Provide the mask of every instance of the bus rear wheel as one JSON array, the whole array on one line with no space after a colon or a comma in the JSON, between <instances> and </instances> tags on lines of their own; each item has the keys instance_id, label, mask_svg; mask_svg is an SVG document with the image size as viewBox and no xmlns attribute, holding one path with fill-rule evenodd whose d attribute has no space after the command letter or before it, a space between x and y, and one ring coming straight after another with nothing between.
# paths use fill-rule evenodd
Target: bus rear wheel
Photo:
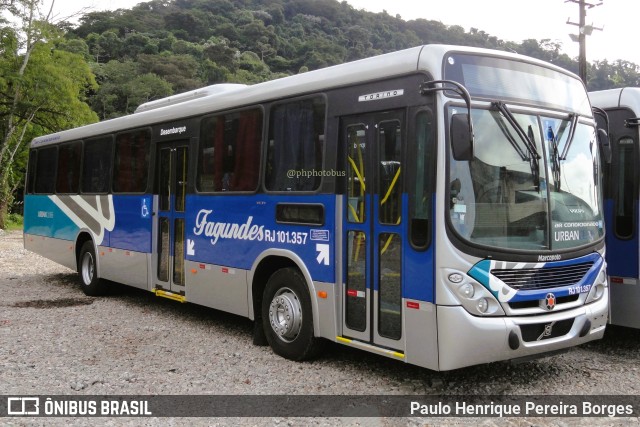
<instances>
[{"instance_id":1,"label":"bus rear wheel","mask_svg":"<svg viewBox=\"0 0 640 427\"><path fill-rule=\"evenodd\" d=\"M275 272L269 279L265 288L262 303L262 321L268 343L276 354L291 360L306 360L316 356L320 349L321 340L314 336L313 320L311 303L305 280L298 270L291 268L284 268Z\"/></svg>"},{"instance_id":2,"label":"bus rear wheel","mask_svg":"<svg viewBox=\"0 0 640 427\"><path fill-rule=\"evenodd\" d=\"M89 296L98 296L106 293L106 284L97 276L96 259L95 251L91 241L87 241L82 245L78 261L78 270L82 291Z\"/></svg>"}]
</instances>

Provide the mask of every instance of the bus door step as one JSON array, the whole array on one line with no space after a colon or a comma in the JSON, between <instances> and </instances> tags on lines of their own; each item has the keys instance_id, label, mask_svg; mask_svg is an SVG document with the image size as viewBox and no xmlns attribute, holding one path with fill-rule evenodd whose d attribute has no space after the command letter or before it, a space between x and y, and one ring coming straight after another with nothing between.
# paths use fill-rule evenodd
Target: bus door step
<instances>
[{"instance_id":1,"label":"bus door step","mask_svg":"<svg viewBox=\"0 0 640 427\"><path fill-rule=\"evenodd\" d=\"M397 359L401 360L405 360L405 353L395 350L377 346L375 345L354 339L348 338L341 336L337 336L336 341L343 344L353 347L359 348L368 351L377 353L388 357Z\"/></svg>"},{"instance_id":2,"label":"bus door step","mask_svg":"<svg viewBox=\"0 0 640 427\"><path fill-rule=\"evenodd\" d=\"M186 298L187 297L181 294L168 291L161 289L160 289L155 288L151 290L154 292L156 296L166 298L183 303L187 302Z\"/></svg>"}]
</instances>

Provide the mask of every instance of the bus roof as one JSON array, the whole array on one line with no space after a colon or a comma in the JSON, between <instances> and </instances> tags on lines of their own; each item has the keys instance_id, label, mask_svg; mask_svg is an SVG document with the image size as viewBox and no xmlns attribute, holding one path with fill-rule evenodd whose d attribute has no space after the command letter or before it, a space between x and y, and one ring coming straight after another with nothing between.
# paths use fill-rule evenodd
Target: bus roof
<instances>
[{"instance_id":1,"label":"bus roof","mask_svg":"<svg viewBox=\"0 0 640 427\"><path fill-rule=\"evenodd\" d=\"M627 87L625 88L620 88L598 91L589 92L588 94L592 105L603 109L612 108L629 108L635 113L640 115L640 88L632 87Z\"/></svg>"},{"instance_id":2,"label":"bus roof","mask_svg":"<svg viewBox=\"0 0 640 427\"><path fill-rule=\"evenodd\" d=\"M497 56L534 63L567 74L572 74L559 67L533 58L511 53L487 49L434 44L421 46L346 63L248 86L225 84L220 86L228 90L216 90L216 85L173 96L145 104L133 114L97 123L34 138L30 146L34 147L81 139L147 126L158 123L175 121L184 118L278 99L291 96L296 96L342 86L356 84L383 78L404 75L422 70L430 72L434 79L440 79L442 71L442 57L449 52L466 52Z\"/></svg>"}]
</instances>

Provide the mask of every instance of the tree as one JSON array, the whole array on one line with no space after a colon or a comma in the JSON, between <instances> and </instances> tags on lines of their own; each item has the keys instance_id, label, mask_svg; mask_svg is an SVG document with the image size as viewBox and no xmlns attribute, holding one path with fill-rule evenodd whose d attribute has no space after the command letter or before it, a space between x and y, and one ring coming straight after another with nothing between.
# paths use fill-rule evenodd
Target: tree
<instances>
[{"instance_id":1,"label":"tree","mask_svg":"<svg viewBox=\"0 0 640 427\"><path fill-rule=\"evenodd\" d=\"M51 21L53 6L45 16L39 13L40 0L16 0L8 11L21 23L3 29L0 39L0 227L4 229L6 213L13 199L12 191L16 186L16 161L24 156L30 140L34 136L57 131L96 121L97 117L83 100L87 89L95 87L94 77L81 55L55 49L55 43L61 36Z\"/></svg>"},{"instance_id":2,"label":"tree","mask_svg":"<svg viewBox=\"0 0 640 427\"><path fill-rule=\"evenodd\" d=\"M132 113L142 103L172 95L173 91L170 83L153 73L140 70L140 65L132 60L119 61L113 60L105 64L94 64L94 71L100 87L91 98L91 106L98 114L101 119L109 119Z\"/></svg>"}]
</instances>

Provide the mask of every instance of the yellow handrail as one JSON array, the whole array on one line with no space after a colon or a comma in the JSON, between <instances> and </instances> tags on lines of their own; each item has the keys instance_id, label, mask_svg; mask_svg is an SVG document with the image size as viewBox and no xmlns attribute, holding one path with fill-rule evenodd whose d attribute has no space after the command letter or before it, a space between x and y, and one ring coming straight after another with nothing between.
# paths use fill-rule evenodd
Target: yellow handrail
<instances>
[{"instance_id":1,"label":"yellow handrail","mask_svg":"<svg viewBox=\"0 0 640 427\"><path fill-rule=\"evenodd\" d=\"M401 171L401 167L399 167L384 198L383 199L380 204L383 205L387 201L391 194L396 184L399 177Z\"/></svg>"}]
</instances>

